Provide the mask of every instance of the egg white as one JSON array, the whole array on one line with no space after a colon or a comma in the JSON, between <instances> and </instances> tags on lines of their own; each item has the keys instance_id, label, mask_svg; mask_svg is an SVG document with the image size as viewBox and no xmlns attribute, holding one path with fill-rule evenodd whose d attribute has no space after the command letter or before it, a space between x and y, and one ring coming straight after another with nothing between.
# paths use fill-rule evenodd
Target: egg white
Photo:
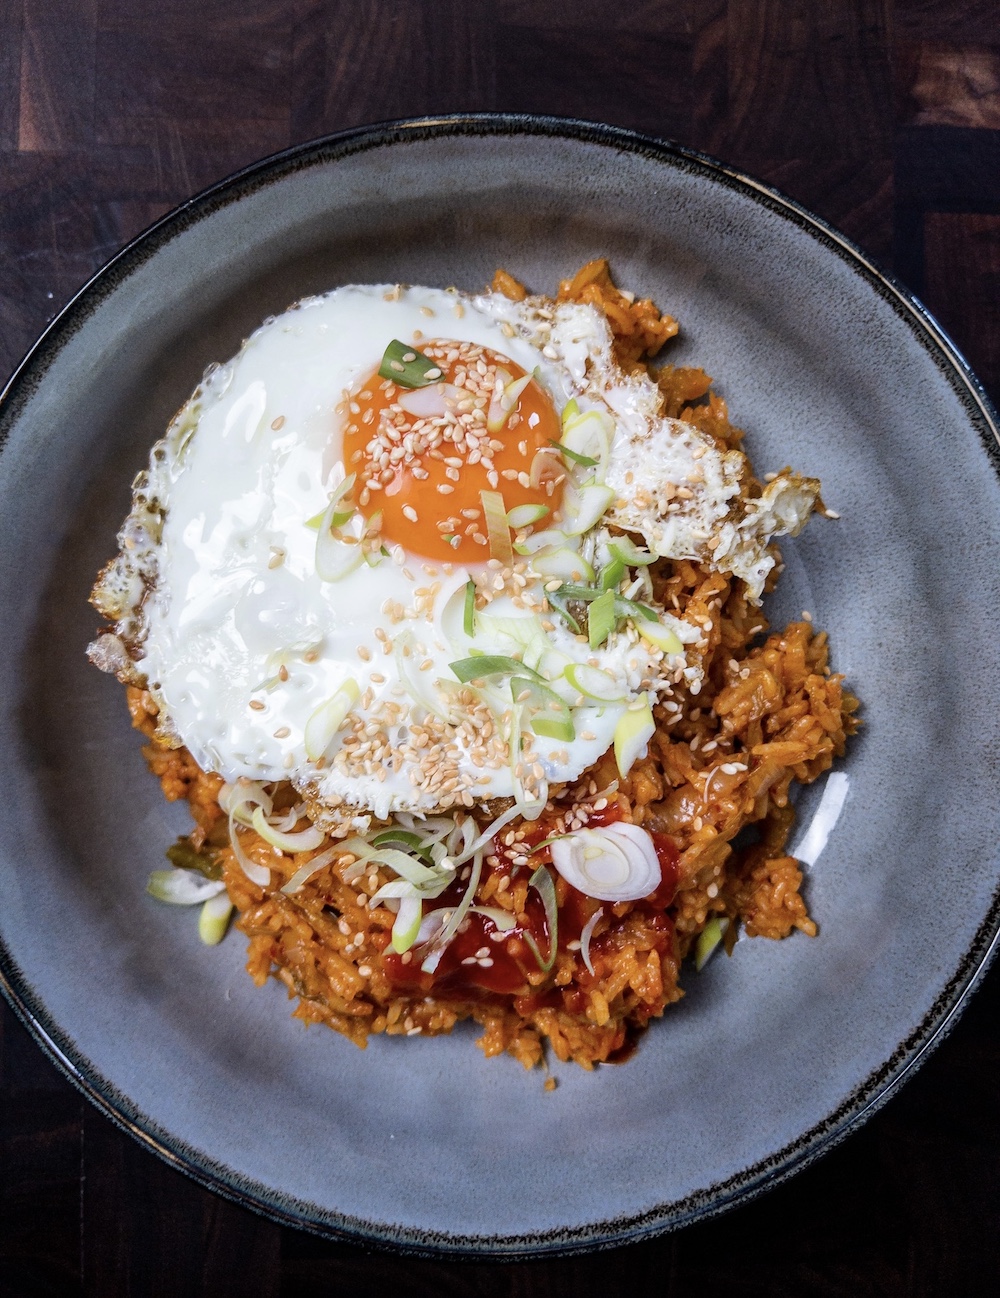
<instances>
[{"instance_id":1,"label":"egg white","mask_svg":"<svg viewBox=\"0 0 1000 1298\"><path fill-rule=\"evenodd\" d=\"M405 633L426 668L420 680L454 679L448 664L477 650L497 652L482 630L468 638L453 612L470 574L457 565L449 570L401 551L332 582L319 580L315 563L316 534L306 522L325 508L330 490L343 478L344 393L376 369L390 338L445 337L489 347L535 373L559 412L571 397L609 411L617 425L608 479L619 494L609 519L643 534L656 553L713 560L709 540L731 532L713 548L761 583L771 560L766 549L771 533L800 527L816 493L799 486L800 507L775 490L750 521L733 511L746 461L739 452L722 453L696 430L659 417L655 385L623 375L613 359L607 322L593 307L531 299L517 304L492 293L473 298L440 289L347 286L303 302L258 329L230 363L211 372L153 452L122 535L120 557L102 576L94 601L117 627L92 649L95 662L149 688L159 707L161 732L189 749L199 765L228 779L290 780L309 797L311 815L333 829L400 810L431 812L449 800L416 784L409 767L346 770L308 759L304 738L309 717L349 679L370 696L373 715L386 700L411 698L396 656L382 647ZM628 627L594 651L557 619L549 633L556 650L609 672L631 697L643 689L662 696L680 672L697 682L700 629L675 620L688 654L664 669L663 657ZM624 703L578 707L573 741L536 738L533 758L550 784L574 780L609 749ZM456 760L477 801L515 793L510 765L483 768L458 740ZM635 501L637 486L686 481L697 468L700 486L681 516ZM396 602L408 608L430 588L421 613L403 628L385 612ZM491 614L523 615L503 596L490 606ZM409 739L405 721L393 737L400 747Z\"/></svg>"}]
</instances>

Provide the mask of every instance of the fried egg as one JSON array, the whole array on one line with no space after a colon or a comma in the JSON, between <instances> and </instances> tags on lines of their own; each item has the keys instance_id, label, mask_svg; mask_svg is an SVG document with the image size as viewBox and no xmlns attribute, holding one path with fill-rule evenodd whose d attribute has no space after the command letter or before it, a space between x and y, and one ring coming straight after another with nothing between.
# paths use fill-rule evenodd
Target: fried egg
<instances>
[{"instance_id":1,"label":"fried egg","mask_svg":"<svg viewBox=\"0 0 1000 1298\"><path fill-rule=\"evenodd\" d=\"M614 744L620 765L641 752L652 727L650 707L679 686L698 691L703 629L654 605L646 568L656 557L691 558L742 579L756 600L774 560L771 537L799 530L817 498L818 483L783 472L759 496L748 492L749 469L741 451L723 450L691 424L663 418L655 383L618 367L606 319L591 305L386 285L348 286L303 301L255 331L230 363L211 370L151 454L149 470L138 477L118 556L99 577L93 602L113 626L90 647L96 664L148 689L159 708L159 735L228 780L292 781L320 826L339 834L400 811L423 813L511 796L526 810L543 806L549 787L575 780Z\"/></svg>"}]
</instances>

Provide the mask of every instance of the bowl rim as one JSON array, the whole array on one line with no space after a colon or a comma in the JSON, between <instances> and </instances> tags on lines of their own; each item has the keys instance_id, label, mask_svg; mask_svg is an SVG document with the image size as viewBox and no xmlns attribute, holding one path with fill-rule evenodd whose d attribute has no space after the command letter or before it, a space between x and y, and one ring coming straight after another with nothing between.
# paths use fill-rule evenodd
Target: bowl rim
<instances>
[{"instance_id":1,"label":"bowl rim","mask_svg":"<svg viewBox=\"0 0 1000 1298\"><path fill-rule=\"evenodd\" d=\"M679 1200L646 1211L582 1225L508 1236L432 1232L355 1218L296 1199L240 1175L163 1130L105 1078L54 1021L13 958L0 933L0 992L46 1056L106 1117L171 1166L184 1172L199 1184L271 1220L329 1238L408 1255L467 1257L488 1255L498 1260L576 1254L646 1239L720 1213L784 1181L845 1138L878 1110L949 1033L1000 947L1000 887L971 942L920 1024L831 1114L773 1154L732 1177ZM83 285L45 327L0 392L0 471L7 432L57 356L103 301L165 244L215 211L298 171L393 145L452 137L535 136L603 146L698 175L736 191L798 226L844 262L891 306L958 397L1000 478L1000 419L966 359L930 311L897 280L851 240L791 198L722 161L675 142L628 129L573 118L515 113L458 113L391 120L352 128L295 145L240 169L180 204L132 239Z\"/></svg>"}]
</instances>

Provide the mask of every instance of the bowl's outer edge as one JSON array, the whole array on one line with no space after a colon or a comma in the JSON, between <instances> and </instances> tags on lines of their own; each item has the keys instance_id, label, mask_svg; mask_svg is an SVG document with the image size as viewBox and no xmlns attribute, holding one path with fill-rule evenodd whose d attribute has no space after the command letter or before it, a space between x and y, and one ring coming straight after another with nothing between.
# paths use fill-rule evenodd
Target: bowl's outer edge
<instances>
[{"instance_id":1,"label":"bowl's outer edge","mask_svg":"<svg viewBox=\"0 0 1000 1298\"><path fill-rule=\"evenodd\" d=\"M156 1155L207 1188L270 1219L358 1245L412 1255L491 1256L499 1260L587 1252L648 1238L724 1211L791 1176L833 1147L875 1113L951 1031L1000 946L1000 896L998 892L974 939L922 1022L838 1109L793 1142L728 1181L643 1214L533 1235L467 1236L421 1232L346 1217L269 1191L266 1186L250 1183L159 1129L89 1063L84 1054L54 1024L0 938L0 991L45 1054L97 1108ZM45 328L0 392L0 452L9 427L60 349L84 325L92 310L159 247L214 211L297 170L377 148L452 135L536 134L601 145L701 174L741 192L799 226L854 269L901 317L955 392L977 430L994 470L1000 475L1000 419L964 356L926 307L855 244L793 200L720 161L679 144L620 128L574 119L516 114L457 114L391 121L345 131L284 150L237 172L186 201L132 240L87 282Z\"/></svg>"}]
</instances>

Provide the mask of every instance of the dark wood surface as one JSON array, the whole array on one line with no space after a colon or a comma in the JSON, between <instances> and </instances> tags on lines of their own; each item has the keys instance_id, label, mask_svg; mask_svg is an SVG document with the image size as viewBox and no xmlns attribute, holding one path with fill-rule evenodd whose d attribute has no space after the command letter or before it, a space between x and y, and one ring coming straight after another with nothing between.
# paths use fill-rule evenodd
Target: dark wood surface
<instances>
[{"instance_id":1,"label":"dark wood surface","mask_svg":"<svg viewBox=\"0 0 1000 1298\"><path fill-rule=\"evenodd\" d=\"M270 151L351 125L398 116L464 110L522 110L574 115L634 127L703 149L770 182L840 227L922 296L964 350L995 398L1000 394L1000 5L990 0L516 0L0 0L0 380L8 373L48 319L104 260L152 220L204 186ZM729 1214L652 1242L589 1257L509 1264L398 1259L278 1227L197 1187L117 1131L49 1064L8 1009L0 1006L0 1292L12 1295L238 1295L243 1298L373 1292L542 1296L571 1295L973 1295L999 1292L1000 1119L998 1115L1000 970L993 971L951 1036L883 1111L834 1151L786 1184Z\"/></svg>"}]
</instances>

